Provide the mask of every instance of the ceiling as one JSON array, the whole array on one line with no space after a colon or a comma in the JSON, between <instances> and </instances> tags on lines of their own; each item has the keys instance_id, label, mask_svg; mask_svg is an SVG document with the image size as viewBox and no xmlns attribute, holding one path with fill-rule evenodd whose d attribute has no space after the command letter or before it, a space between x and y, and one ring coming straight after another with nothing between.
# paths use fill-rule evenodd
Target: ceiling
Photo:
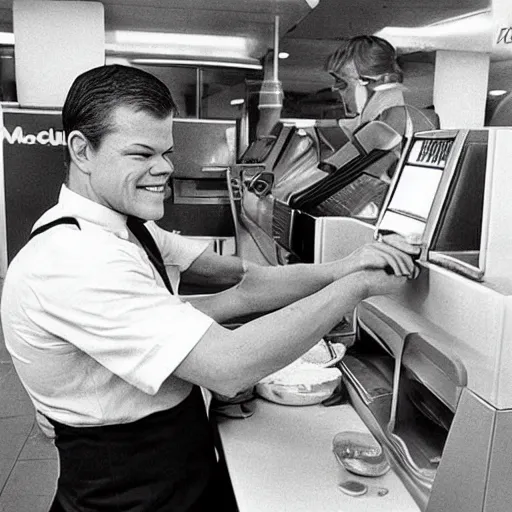
<instances>
[{"instance_id":1,"label":"ceiling","mask_svg":"<svg viewBox=\"0 0 512 512\"><path fill-rule=\"evenodd\" d=\"M106 34L121 30L239 36L251 39L249 59L260 60L273 45L275 16L279 15L279 49L289 51L290 58L279 63L279 79L297 90L312 91L331 84L329 78L323 70L325 59L337 46L341 39L364 33L374 33L388 26L418 27L481 10L489 9L490 0L103 0ZM405 70L409 69L413 86L428 88L432 84L424 83L422 71L433 66L433 60L423 48L397 45ZM12 1L0 0L0 30L12 31ZM415 84L414 72L418 76Z\"/></svg>"},{"instance_id":2,"label":"ceiling","mask_svg":"<svg viewBox=\"0 0 512 512\"><path fill-rule=\"evenodd\" d=\"M106 31L125 30L227 35L254 38L263 43L257 49L262 52L272 44L275 15L280 16L280 33L283 43L318 41L332 42L338 39L364 33L373 33L389 25L408 27L422 26L449 18L488 8L491 0L198 0L103 0ZM12 0L0 0L0 29L12 31Z\"/></svg>"}]
</instances>

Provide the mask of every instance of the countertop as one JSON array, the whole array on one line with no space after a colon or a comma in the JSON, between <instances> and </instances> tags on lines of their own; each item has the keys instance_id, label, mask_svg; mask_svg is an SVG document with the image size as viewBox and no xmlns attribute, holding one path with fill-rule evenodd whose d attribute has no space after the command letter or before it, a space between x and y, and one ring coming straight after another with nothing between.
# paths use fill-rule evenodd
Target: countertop
<instances>
[{"instance_id":1,"label":"countertop","mask_svg":"<svg viewBox=\"0 0 512 512\"><path fill-rule=\"evenodd\" d=\"M297 406L280 405L261 399L256 399L254 415L246 419L218 419L218 426L224 454L240 512L380 512L384 511L401 512L419 512L419 508L393 470L381 477L372 478L353 475L340 466L332 452L332 439L336 433L347 430L368 432L367 428L352 407L348 404L329 407L321 405ZM377 496L375 492L356 497L346 495L336 488L339 482L348 479L357 480L371 486L386 487L390 492L384 496Z\"/></svg>"}]
</instances>

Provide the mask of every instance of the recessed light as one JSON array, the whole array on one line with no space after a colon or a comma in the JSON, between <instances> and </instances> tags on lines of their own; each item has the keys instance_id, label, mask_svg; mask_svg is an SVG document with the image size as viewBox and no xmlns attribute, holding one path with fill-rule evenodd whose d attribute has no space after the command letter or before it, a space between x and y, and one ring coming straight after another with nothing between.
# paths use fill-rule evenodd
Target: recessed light
<instances>
[{"instance_id":1,"label":"recessed light","mask_svg":"<svg viewBox=\"0 0 512 512\"><path fill-rule=\"evenodd\" d=\"M495 97L500 96L507 94L508 91L504 90L492 90L488 92L488 95L491 96Z\"/></svg>"}]
</instances>

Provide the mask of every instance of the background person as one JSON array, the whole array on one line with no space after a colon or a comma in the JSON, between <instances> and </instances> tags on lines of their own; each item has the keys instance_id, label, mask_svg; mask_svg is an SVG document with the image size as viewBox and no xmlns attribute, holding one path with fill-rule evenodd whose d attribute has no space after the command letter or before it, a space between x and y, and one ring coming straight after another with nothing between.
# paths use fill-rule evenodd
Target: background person
<instances>
[{"instance_id":1,"label":"background person","mask_svg":"<svg viewBox=\"0 0 512 512\"><path fill-rule=\"evenodd\" d=\"M347 214L364 219L376 220L406 141L416 132L437 129L439 125L438 117L433 110L419 109L404 102L403 73L398 63L395 49L388 41L376 36L360 35L344 41L336 51L329 56L325 64L325 69L334 79L333 89L339 92L347 117L338 121L350 141L355 139L354 134L376 120L391 127L401 138L397 137L397 144L389 153L365 169L366 173L352 182L343 190L334 192L331 201L345 207L336 206L338 215ZM319 204L311 213L319 216L332 214L331 203ZM384 137L390 137L383 126L375 124L371 128L375 137L380 131Z\"/></svg>"},{"instance_id":2,"label":"background person","mask_svg":"<svg viewBox=\"0 0 512 512\"><path fill-rule=\"evenodd\" d=\"M68 174L57 203L36 222L30 240L11 262L4 283L1 310L5 341L21 380L39 413L54 426L61 467L53 510L76 511L157 512L201 511L219 504L217 461L200 387L231 397L300 357L367 296L394 293L415 272L411 255L419 251L397 236L387 237L388 243L368 244L341 261L316 265L297 264L284 267L264 267L207 251L204 244L162 230L152 222L163 216L165 185L172 173L173 121L177 109L167 87L154 76L134 68L115 65L90 69L75 80L67 96L62 114L69 155ZM231 286L218 294L181 300L177 293L178 281L219 283ZM232 331L222 326L221 322L257 312L266 314Z\"/></svg>"},{"instance_id":3,"label":"background person","mask_svg":"<svg viewBox=\"0 0 512 512\"><path fill-rule=\"evenodd\" d=\"M410 117L415 132L439 128L438 116L431 110L419 109L405 103L403 92L403 73L398 63L395 48L386 40L377 36L360 35L349 39L341 44L339 48L328 57L325 66L326 71L334 78L333 88L339 92L348 117L354 117L353 122L348 121L347 125L353 130L369 121L378 120L385 122L394 128L399 133L403 135L406 130L406 114Z\"/></svg>"}]
</instances>

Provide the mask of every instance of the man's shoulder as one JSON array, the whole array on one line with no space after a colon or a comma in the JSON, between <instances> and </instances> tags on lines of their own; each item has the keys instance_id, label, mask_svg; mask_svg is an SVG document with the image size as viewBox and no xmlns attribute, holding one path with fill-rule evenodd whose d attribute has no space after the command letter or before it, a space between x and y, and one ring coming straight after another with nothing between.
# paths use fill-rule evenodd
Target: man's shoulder
<instances>
[{"instance_id":1,"label":"man's shoulder","mask_svg":"<svg viewBox=\"0 0 512 512\"><path fill-rule=\"evenodd\" d=\"M20 275L24 274L37 275L52 275L56 272L62 274L83 274L98 271L105 266L127 257L131 259L138 254L134 245L121 239L113 233L97 225L74 216L78 224L70 223L56 224L34 236L17 254L9 266L8 273L11 267ZM57 210L43 215L35 225L33 231L61 218Z\"/></svg>"},{"instance_id":2,"label":"man's shoulder","mask_svg":"<svg viewBox=\"0 0 512 512\"><path fill-rule=\"evenodd\" d=\"M439 119L435 111L431 109L417 107L407 104L388 107L382 111L378 119L393 127L400 133L405 133L406 129L407 117L410 119L414 132L432 130L439 128Z\"/></svg>"}]
</instances>

